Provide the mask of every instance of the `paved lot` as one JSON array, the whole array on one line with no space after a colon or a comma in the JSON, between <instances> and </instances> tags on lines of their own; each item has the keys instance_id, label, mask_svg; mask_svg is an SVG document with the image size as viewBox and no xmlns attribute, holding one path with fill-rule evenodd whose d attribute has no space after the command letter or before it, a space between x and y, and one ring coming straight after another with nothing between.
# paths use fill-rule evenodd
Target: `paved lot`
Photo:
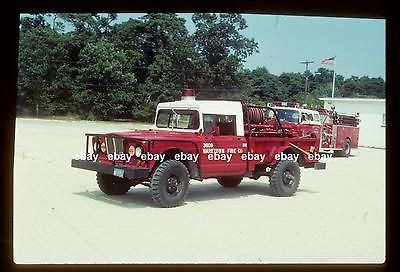
<instances>
[{"instance_id":1,"label":"paved lot","mask_svg":"<svg viewBox=\"0 0 400 272\"><path fill-rule=\"evenodd\" d=\"M145 127L139 124L75 121L54 121L27 119L17 119L14 170L14 259L16 263L179 263L380 263L385 261L385 150L362 148L351 158L333 158L328 162L326 170L303 169L299 190L293 198L279 198L271 196L265 176L257 181L245 179L237 189L222 188L212 178L203 182L192 181L185 206L169 209L154 208L147 187L139 186L131 189L126 195L110 197L105 195L98 189L93 172L70 168L70 159L85 148L84 132L104 132Z\"/></svg>"}]
</instances>

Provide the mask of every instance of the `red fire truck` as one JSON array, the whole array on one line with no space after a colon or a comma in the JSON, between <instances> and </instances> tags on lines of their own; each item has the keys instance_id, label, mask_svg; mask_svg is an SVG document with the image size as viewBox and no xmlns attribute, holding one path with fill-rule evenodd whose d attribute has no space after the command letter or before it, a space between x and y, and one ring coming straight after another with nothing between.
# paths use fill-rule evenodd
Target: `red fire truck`
<instances>
[{"instance_id":1,"label":"red fire truck","mask_svg":"<svg viewBox=\"0 0 400 272\"><path fill-rule=\"evenodd\" d=\"M73 159L70 166L97 172L97 182L103 192L110 195L124 194L133 186L141 184L149 187L154 204L161 207L174 207L182 204L188 192L189 179L202 180L208 178L216 178L219 184L225 187L237 187L244 177L258 179L262 176L269 176L270 192L277 196L292 196L297 190L300 180L300 167L314 167L322 170L325 164L319 163L315 156L319 151L320 139L318 133L300 134L290 122L282 121L277 116L277 111L273 107L247 105L237 101L224 101L196 100L192 89L184 89L181 101L159 103L153 128L146 130L138 130L97 134L86 133L86 157L82 159Z\"/></svg>"},{"instance_id":2,"label":"red fire truck","mask_svg":"<svg viewBox=\"0 0 400 272\"><path fill-rule=\"evenodd\" d=\"M322 130L320 140L321 140L320 147L321 152L333 152L337 153L342 156L347 157L350 155L352 148L358 148L359 132L359 124L360 120L357 113L353 115L345 114L340 114L333 110L321 109L317 109L321 116Z\"/></svg>"},{"instance_id":3,"label":"red fire truck","mask_svg":"<svg viewBox=\"0 0 400 272\"><path fill-rule=\"evenodd\" d=\"M333 110L321 109L313 110L300 107L300 104L295 102L286 102L277 101L270 103L277 113L278 117L283 122L288 122L292 124L291 128L297 131L298 134L303 136L306 135L319 135L320 143L320 152L332 153L336 153L341 156L348 157L350 154L352 148L358 148L359 130L359 121L358 114L353 115L345 114L340 114Z\"/></svg>"}]
</instances>

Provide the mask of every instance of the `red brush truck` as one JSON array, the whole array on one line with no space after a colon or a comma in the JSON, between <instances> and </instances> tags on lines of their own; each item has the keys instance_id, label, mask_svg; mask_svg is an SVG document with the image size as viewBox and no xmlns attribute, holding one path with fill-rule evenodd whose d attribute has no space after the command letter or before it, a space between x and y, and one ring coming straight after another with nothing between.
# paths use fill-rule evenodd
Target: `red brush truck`
<instances>
[{"instance_id":1,"label":"red brush truck","mask_svg":"<svg viewBox=\"0 0 400 272\"><path fill-rule=\"evenodd\" d=\"M237 187L244 177L255 179L268 175L272 194L279 196L292 196L297 190L300 180L300 166L322 169L326 166L312 156L319 151L320 140L318 135L300 135L276 117L276 112L273 108L247 105L237 101L221 101L195 100L193 90L185 88L181 101L159 103L153 128L146 130L123 131L104 134L86 134L86 157L82 159L73 159L70 166L97 172L97 182L103 192L110 195L124 194L133 186L140 184L150 187L152 199L158 207L172 207L181 205L187 196L190 179L201 180L208 178L216 178L219 184L225 187Z\"/></svg>"}]
</instances>

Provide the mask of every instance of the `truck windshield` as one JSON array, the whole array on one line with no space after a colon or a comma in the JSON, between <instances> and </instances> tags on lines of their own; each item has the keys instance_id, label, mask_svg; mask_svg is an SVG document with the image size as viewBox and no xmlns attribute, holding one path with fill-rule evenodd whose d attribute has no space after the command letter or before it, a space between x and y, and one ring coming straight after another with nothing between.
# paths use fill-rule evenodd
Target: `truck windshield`
<instances>
[{"instance_id":1,"label":"truck windshield","mask_svg":"<svg viewBox=\"0 0 400 272\"><path fill-rule=\"evenodd\" d=\"M157 114L156 127L161 128L167 128L190 129L199 129L199 113L194 110L189 110L167 109L160 109Z\"/></svg>"},{"instance_id":2,"label":"truck windshield","mask_svg":"<svg viewBox=\"0 0 400 272\"><path fill-rule=\"evenodd\" d=\"M279 119L279 120L284 121L298 123L299 121L299 113L297 110L285 109L275 109L276 112Z\"/></svg>"}]
</instances>

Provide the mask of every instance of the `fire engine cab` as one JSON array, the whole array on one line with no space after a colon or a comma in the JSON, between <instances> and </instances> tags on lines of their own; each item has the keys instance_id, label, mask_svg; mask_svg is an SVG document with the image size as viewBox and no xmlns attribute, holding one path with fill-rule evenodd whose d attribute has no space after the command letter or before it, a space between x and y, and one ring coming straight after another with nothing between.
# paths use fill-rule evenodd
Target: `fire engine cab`
<instances>
[{"instance_id":1,"label":"fire engine cab","mask_svg":"<svg viewBox=\"0 0 400 272\"><path fill-rule=\"evenodd\" d=\"M304 108L301 108L299 103L295 102L285 102L275 101L270 104L276 112L278 117L281 122L290 123L292 128L295 130L303 137L307 135L314 137L320 136L321 126L320 115L318 111L308 109Z\"/></svg>"},{"instance_id":2,"label":"fire engine cab","mask_svg":"<svg viewBox=\"0 0 400 272\"><path fill-rule=\"evenodd\" d=\"M248 105L238 101L195 100L193 89L184 89L181 101L167 102L158 104L153 127L147 130L135 130L100 134L86 133L86 154L94 154L95 160L72 160L70 166L97 172L97 182L103 192L110 195L124 194L133 186L141 184L149 187L152 199L158 207L174 207L182 204L188 192L190 179L201 181L207 178L216 178L220 185L226 187L237 187L245 176L256 180L263 176L269 176L269 188L272 194L283 197L295 195L300 182L300 167L313 167L323 170L324 164L319 162L312 155L319 152L320 139L318 134L311 129L297 130L295 125L280 116L279 109L267 106ZM304 126L315 126L309 122Z\"/></svg>"}]
</instances>

